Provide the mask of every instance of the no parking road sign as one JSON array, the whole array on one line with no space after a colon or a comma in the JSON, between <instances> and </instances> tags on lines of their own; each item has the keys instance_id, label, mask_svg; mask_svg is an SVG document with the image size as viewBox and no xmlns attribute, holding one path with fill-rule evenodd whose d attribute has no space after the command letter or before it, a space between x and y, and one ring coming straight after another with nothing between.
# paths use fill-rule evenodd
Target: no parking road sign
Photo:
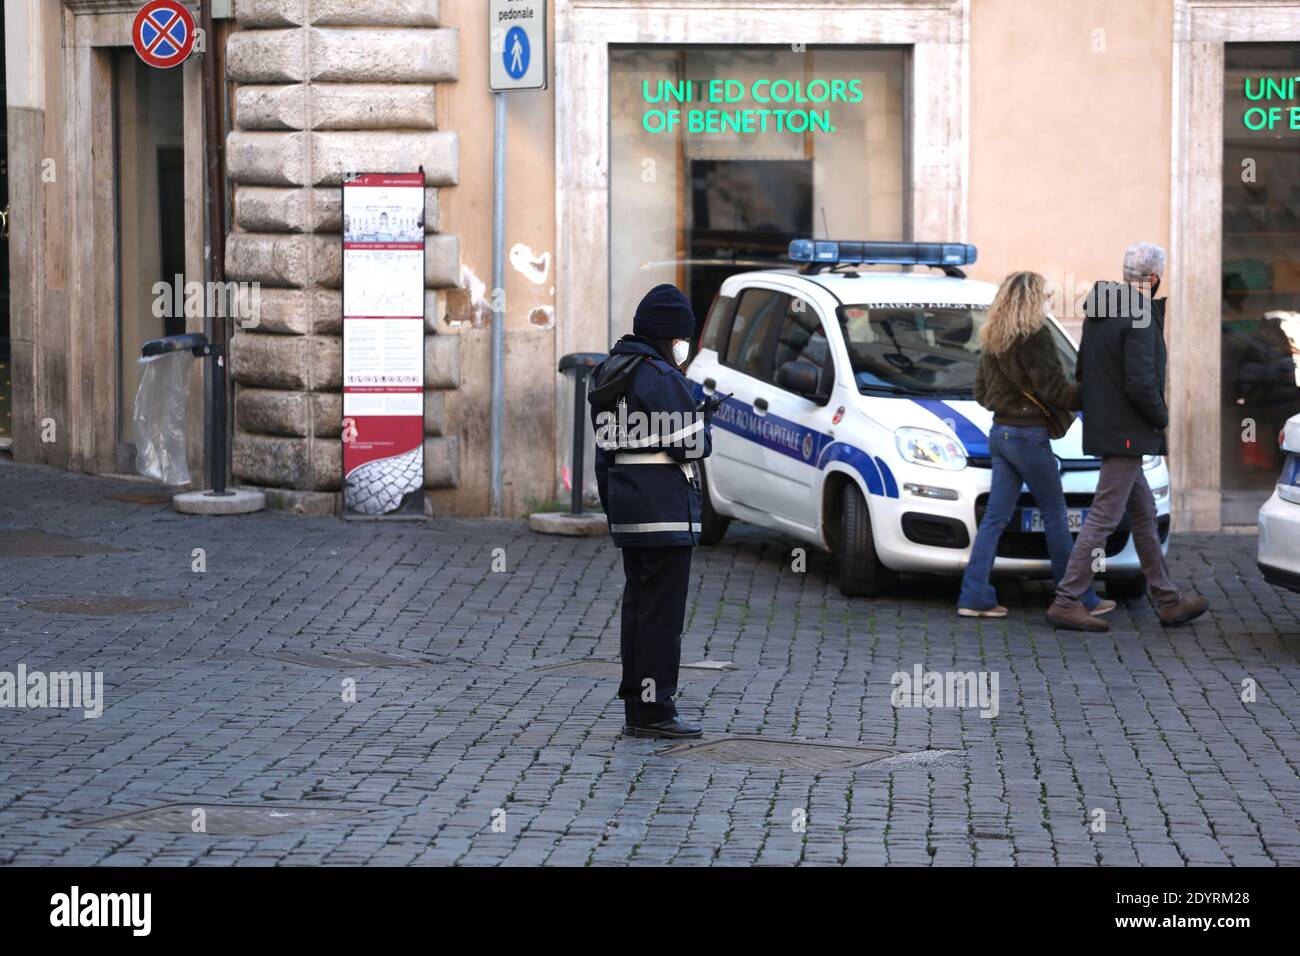
<instances>
[{"instance_id":1,"label":"no parking road sign","mask_svg":"<svg viewBox=\"0 0 1300 956\"><path fill-rule=\"evenodd\" d=\"M177 0L151 0L138 11L132 26L132 44L138 55L145 63L157 68L170 68L183 62L192 52L198 32L192 14Z\"/></svg>"},{"instance_id":2,"label":"no parking road sign","mask_svg":"<svg viewBox=\"0 0 1300 956\"><path fill-rule=\"evenodd\" d=\"M489 5L490 71L490 89L495 92L546 89L548 77L547 54L547 0L491 0Z\"/></svg>"}]
</instances>

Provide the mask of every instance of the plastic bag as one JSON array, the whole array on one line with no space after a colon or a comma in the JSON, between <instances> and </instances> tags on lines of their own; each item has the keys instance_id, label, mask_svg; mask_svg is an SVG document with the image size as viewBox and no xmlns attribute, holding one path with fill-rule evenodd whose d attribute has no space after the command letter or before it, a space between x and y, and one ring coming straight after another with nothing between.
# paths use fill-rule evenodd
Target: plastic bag
<instances>
[{"instance_id":1,"label":"plastic bag","mask_svg":"<svg viewBox=\"0 0 1300 956\"><path fill-rule=\"evenodd\" d=\"M193 359L187 351L139 359L142 370L140 385L136 396L133 417L136 442L136 473L167 485L185 485L191 482L187 459L186 426L186 364Z\"/></svg>"},{"instance_id":2,"label":"plastic bag","mask_svg":"<svg viewBox=\"0 0 1300 956\"><path fill-rule=\"evenodd\" d=\"M559 473L562 496L558 503L568 511L572 492L573 415L574 387L571 373L565 376L558 411L561 421ZM600 505L595 470L595 438L585 389L581 397L584 413L584 473L582 480L584 507L599 509Z\"/></svg>"}]
</instances>

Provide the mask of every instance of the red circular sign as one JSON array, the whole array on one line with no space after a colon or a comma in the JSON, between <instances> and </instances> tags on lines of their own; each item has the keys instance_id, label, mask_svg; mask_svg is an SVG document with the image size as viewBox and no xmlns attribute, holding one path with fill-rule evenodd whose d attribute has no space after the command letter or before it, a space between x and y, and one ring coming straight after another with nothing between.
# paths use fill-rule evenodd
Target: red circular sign
<instances>
[{"instance_id":1,"label":"red circular sign","mask_svg":"<svg viewBox=\"0 0 1300 956\"><path fill-rule=\"evenodd\" d=\"M145 63L157 68L168 68L178 65L188 57L194 47L197 30L192 14L177 0L151 0L138 11L132 26L132 44L138 55Z\"/></svg>"}]
</instances>

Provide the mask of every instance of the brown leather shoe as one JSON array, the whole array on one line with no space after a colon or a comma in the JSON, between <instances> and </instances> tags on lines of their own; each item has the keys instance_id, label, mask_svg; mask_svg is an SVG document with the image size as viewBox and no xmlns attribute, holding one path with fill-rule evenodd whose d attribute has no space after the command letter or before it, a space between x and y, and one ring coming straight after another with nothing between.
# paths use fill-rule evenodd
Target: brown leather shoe
<instances>
[{"instance_id":1,"label":"brown leather shoe","mask_svg":"<svg viewBox=\"0 0 1300 956\"><path fill-rule=\"evenodd\" d=\"M1176 604L1158 607L1157 612L1162 625L1167 627L1185 625L1201 615L1208 609L1208 601L1200 595L1181 598Z\"/></svg>"},{"instance_id":2,"label":"brown leather shoe","mask_svg":"<svg viewBox=\"0 0 1300 956\"><path fill-rule=\"evenodd\" d=\"M1097 632L1105 632L1110 630L1108 623L1097 617L1092 616L1080 605L1068 608L1054 602L1047 610L1046 615L1049 622L1055 627L1078 631Z\"/></svg>"}]
</instances>

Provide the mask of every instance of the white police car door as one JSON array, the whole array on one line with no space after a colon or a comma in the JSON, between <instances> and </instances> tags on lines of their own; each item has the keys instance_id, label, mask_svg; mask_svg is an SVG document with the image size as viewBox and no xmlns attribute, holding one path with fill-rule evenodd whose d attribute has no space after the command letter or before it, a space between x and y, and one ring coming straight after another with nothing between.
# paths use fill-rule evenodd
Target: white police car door
<instances>
[{"instance_id":1,"label":"white police car door","mask_svg":"<svg viewBox=\"0 0 1300 956\"><path fill-rule=\"evenodd\" d=\"M774 334L787 305L788 295L772 289L750 286L739 293L724 352L703 382L707 390L732 395L712 422L712 455L705 465L709 481L722 497L752 509L764 510L773 497L767 486L765 457L758 438L771 387L765 380Z\"/></svg>"},{"instance_id":2,"label":"white police car door","mask_svg":"<svg viewBox=\"0 0 1300 956\"><path fill-rule=\"evenodd\" d=\"M817 395L829 396L834 382L834 367L826 325L815 304L798 296L788 300L777 330L765 376L769 384L760 391L767 404L767 412L760 440L767 479L765 486L769 493L764 507L783 521L805 528L815 528L819 520L819 506L813 499L813 488L819 455L826 442L833 412L826 403L779 387L776 383L778 369L788 362L806 362L819 370Z\"/></svg>"}]
</instances>

